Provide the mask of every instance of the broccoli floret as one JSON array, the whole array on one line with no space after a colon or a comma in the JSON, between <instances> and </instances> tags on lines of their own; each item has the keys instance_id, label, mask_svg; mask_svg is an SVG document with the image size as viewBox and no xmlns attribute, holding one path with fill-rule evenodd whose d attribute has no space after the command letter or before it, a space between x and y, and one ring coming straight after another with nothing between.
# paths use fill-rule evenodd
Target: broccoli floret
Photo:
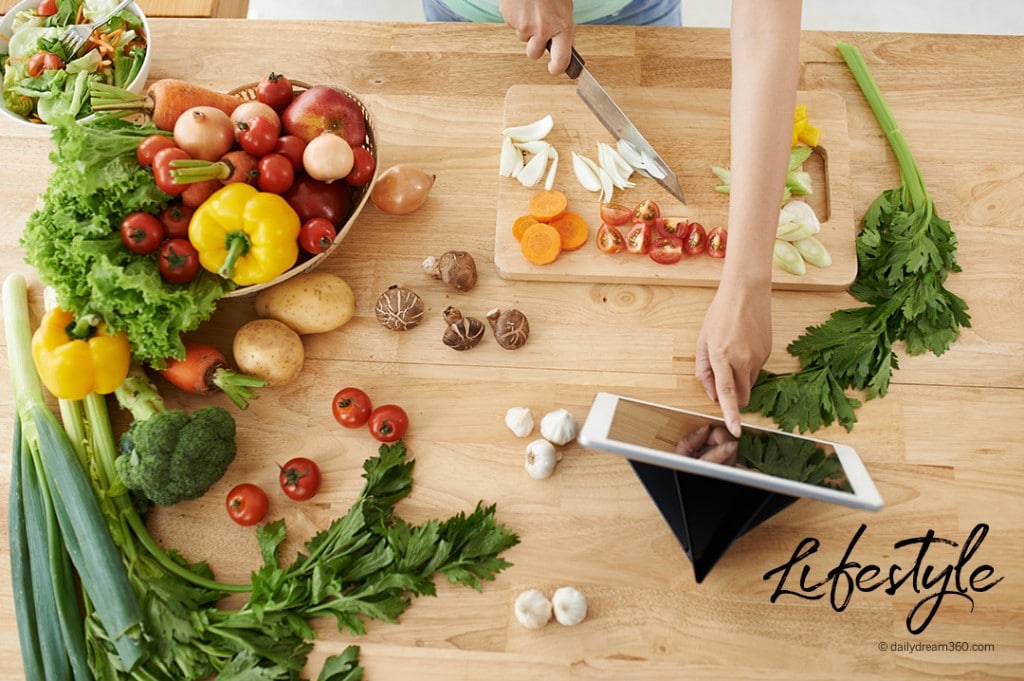
<instances>
[{"instance_id":1,"label":"broccoli floret","mask_svg":"<svg viewBox=\"0 0 1024 681\"><path fill-rule=\"evenodd\" d=\"M167 410L156 388L140 370L129 375L116 394L121 405L131 411L135 419L120 440L121 455L115 460L115 468L127 488L142 492L148 499L162 506L200 497L221 478L236 455L235 433L236 427L233 417L225 408L212 405L203 407L190 414L180 409Z\"/></svg>"}]
</instances>

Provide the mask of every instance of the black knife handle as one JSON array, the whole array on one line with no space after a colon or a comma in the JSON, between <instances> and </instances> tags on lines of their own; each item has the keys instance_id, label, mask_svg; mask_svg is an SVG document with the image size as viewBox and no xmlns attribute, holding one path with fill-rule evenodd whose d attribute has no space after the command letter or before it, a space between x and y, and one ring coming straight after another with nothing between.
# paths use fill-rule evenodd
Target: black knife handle
<instances>
[{"instance_id":1,"label":"black knife handle","mask_svg":"<svg viewBox=\"0 0 1024 681\"><path fill-rule=\"evenodd\" d=\"M569 64L565 71L565 72L570 78L574 80L578 78L584 67L585 62L581 55L578 52L575 47L571 47L571 55ZM551 41L549 40L545 47L546 51L550 51Z\"/></svg>"}]
</instances>

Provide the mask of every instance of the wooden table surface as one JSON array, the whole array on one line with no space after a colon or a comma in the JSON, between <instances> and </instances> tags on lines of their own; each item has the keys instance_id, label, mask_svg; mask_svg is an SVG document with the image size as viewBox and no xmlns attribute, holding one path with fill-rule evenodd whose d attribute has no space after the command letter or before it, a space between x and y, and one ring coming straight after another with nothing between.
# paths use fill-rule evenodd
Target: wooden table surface
<instances>
[{"instance_id":1,"label":"wooden table surface","mask_svg":"<svg viewBox=\"0 0 1024 681\"><path fill-rule=\"evenodd\" d=\"M318 458L326 471L324 492L301 507L275 498L270 509L298 535L311 534L347 509L360 484L361 463L377 449L367 435L339 428L327 408L334 392L345 385L363 386L377 402L402 403L412 417L407 443L417 462L414 490L399 511L413 522L470 510L479 499L498 504L498 517L522 538L506 555L515 564L482 592L441 584L437 598L417 599L398 624L371 623L359 642L368 679L897 679L926 678L1009 679L1024 676L1024 464L1024 156L1024 37L805 33L800 89L839 92L848 105L853 205L858 218L879 192L898 183L896 160L834 44L841 39L860 46L904 133L939 209L959 235L961 272L948 285L969 302L973 325L944 356L902 357L888 396L863 405L852 433L835 426L817 433L855 446L871 471L887 506L874 514L802 499L735 543L704 583L695 584L690 564L624 459L570 444L553 478L535 482L522 470L524 444L502 424L507 408L526 405L537 415L563 407L582 420L596 390L609 390L682 407L715 411L692 375L696 334L713 291L707 288L506 281L492 267L499 145L505 93L513 84L553 82L504 26L154 19L152 78L179 77L225 90L275 70L308 82L341 84L360 94L376 116L381 163L411 162L437 173L428 204L410 216L393 218L368 205L341 248L321 267L346 279L356 292L358 317L340 330L304 339L308 362L296 383L264 393L246 412L237 412L240 454L224 479L203 499L153 513L152 532L192 560L206 559L223 580L243 579L260 561L253 532L232 525L222 510L225 491L243 479L273 487L276 462L296 453ZM584 26L576 44L606 87L729 88L727 31ZM24 271L33 283L33 312L40 312L39 288L17 239L50 173L48 137L5 122L0 127L0 271ZM529 316L534 333L523 350L504 352L490 338L470 352L456 353L441 345L441 311L451 303L480 316L493 307L517 307ZM804 584L821 583L841 560L863 524L865 528L847 560L911 579L895 590L849 591L842 577L807 598L784 594L773 600L780 578L763 576L787 562L805 537L818 540ZM774 349L767 368L786 371L796 365L784 347L806 327L855 302L845 293L779 292L774 293ZM553 589L574 583L589 596L591 615L580 626L527 631L513 618L512 601L525 588ZM375 297L393 282L415 288L427 303L427 322L404 335L385 331L372 317ZM423 257L456 248L471 251L481 268L479 285L467 294L450 293L419 271ZM0 571L0 678L18 678L19 663L5 531ZM228 300L199 334L227 349L232 331L254 315L251 298ZM14 407L5 362L0 380L0 441L10 442ZM310 667L353 641L326 622ZM933 621L917 636L908 631L908 616L923 598L928 609L946 589ZM969 575L982 564L993 568L988 591L970 590ZM944 539L919 557L919 545L895 546L931 532ZM0 487L6 500L11 453L0 452ZM973 529L988 527L971 552L959 555ZM201 403L166 389L169 404L192 407ZM796 569L781 589L800 593ZM566 162L560 182L574 182Z\"/></svg>"}]
</instances>

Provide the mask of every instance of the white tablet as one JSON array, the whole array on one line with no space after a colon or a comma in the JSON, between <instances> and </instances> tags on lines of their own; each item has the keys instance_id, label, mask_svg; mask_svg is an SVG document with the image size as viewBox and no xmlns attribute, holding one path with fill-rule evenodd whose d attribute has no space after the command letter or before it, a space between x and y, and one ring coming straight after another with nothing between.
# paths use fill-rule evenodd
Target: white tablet
<instances>
[{"instance_id":1,"label":"white tablet","mask_svg":"<svg viewBox=\"0 0 1024 681\"><path fill-rule=\"evenodd\" d=\"M867 510L879 510L883 505L883 500L856 451L849 446L742 423L742 436L737 440L729 435L721 418L608 393L597 393L577 439L583 446L619 454L633 460L672 470L704 476L794 497L805 497Z\"/></svg>"}]
</instances>

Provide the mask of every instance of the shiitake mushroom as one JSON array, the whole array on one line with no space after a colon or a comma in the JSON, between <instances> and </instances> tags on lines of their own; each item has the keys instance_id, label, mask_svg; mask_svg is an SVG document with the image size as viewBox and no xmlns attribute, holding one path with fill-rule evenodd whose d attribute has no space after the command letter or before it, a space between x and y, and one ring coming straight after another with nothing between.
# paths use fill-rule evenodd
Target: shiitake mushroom
<instances>
[{"instance_id":1,"label":"shiitake mushroom","mask_svg":"<svg viewBox=\"0 0 1024 681\"><path fill-rule=\"evenodd\" d=\"M392 285L381 294L375 305L375 314L378 321L386 328L397 331L403 331L413 328L421 322L424 312L424 305L420 296L413 291L396 285Z\"/></svg>"},{"instance_id":2,"label":"shiitake mushroom","mask_svg":"<svg viewBox=\"0 0 1024 681\"><path fill-rule=\"evenodd\" d=\"M504 349L513 350L520 348L526 343L530 330L528 320L524 313L516 309L512 309L504 311L494 308L487 313L486 317L493 331L496 342Z\"/></svg>"},{"instance_id":3,"label":"shiitake mushroom","mask_svg":"<svg viewBox=\"0 0 1024 681\"><path fill-rule=\"evenodd\" d=\"M485 330L485 324L480 320L473 317L466 317L455 307L450 306L443 311L444 319L447 324L442 339L445 345L457 351L464 351L475 347L483 337Z\"/></svg>"}]
</instances>

